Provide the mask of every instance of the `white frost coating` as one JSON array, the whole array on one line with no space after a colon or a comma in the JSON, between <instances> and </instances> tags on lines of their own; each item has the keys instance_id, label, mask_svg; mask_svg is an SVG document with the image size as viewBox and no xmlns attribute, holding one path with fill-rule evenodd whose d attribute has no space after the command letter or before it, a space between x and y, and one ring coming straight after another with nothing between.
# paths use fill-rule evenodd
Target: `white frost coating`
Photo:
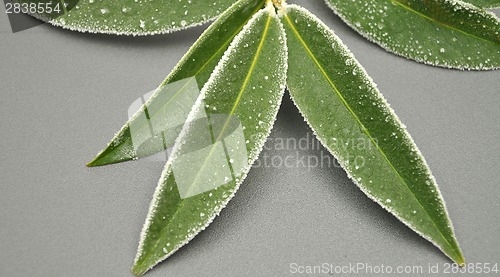
<instances>
[{"instance_id":1,"label":"white frost coating","mask_svg":"<svg viewBox=\"0 0 500 277\"><path fill-rule=\"evenodd\" d=\"M56 20L48 20L42 17L33 15L36 18L45 22L49 23L54 26L73 31L76 31L84 33L109 34L115 35L138 36L143 36L163 34L167 34L199 26L214 20L219 16L215 16L202 21L196 22L182 26L162 29L160 30L144 32L135 32L117 31L107 30L89 29L78 27L80 26L67 25L60 20L54 19Z\"/></svg>"},{"instance_id":2,"label":"white frost coating","mask_svg":"<svg viewBox=\"0 0 500 277\"><path fill-rule=\"evenodd\" d=\"M108 34L117 35L138 36L142 36L162 34L167 34L183 30L194 27L200 26L214 20L220 16L221 12L214 12L218 15L207 17L204 16L202 20L192 22L188 24L186 20L182 20L180 24L176 24L172 26L168 26L154 31L136 32L123 31L115 30L109 30L109 26L104 26L100 29L96 28L92 28L89 26L85 26L71 25L66 22L64 18L60 17L53 19L48 18L39 14L33 13L27 13L37 19L50 24L54 26L73 31L76 31L84 33L93 33ZM143 29L143 20L137 22ZM70 16L72 12L68 12L68 16ZM187 16L187 12L183 15ZM77 10L77 7L73 8Z\"/></svg>"},{"instance_id":3,"label":"white frost coating","mask_svg":"<svg viewBox=\"0 0 500 277\"><path fill-rule=\"evenodd\" d=\"M272 6L266 8L256 13L244 27L240 33L235 38L227 50L202 90L200 96L194 106L188 118L187 122L191 121L190 119L195 116L197 108L203 106L203 101L206 95L218 80L222 72L226 69L228 61L237 50L242 48L241 41L246 36L253 25L262 17L266 15L272 17L273 23L278 25L281 32L281 36L280 40L282 41L284 54L280 60L276 61L282 70L277 72L280 75L276 81L280 83L279 92L279 96L276 100L273 116L275 120L284 93L287 68L288 64L287 61L286 42L284 29L277 17ZM227 204L227 203L234 195L245 178L252 165L258 157L258 153L262 151L265 142L265 138L260 140L256 146L256 151L249 155L249 163L243 170L242 177L236 180L236 185L229 196L223 200L222 204L217 206L218 210L204 223L188 234L187 238L159 260L156 262L158 263L164 260L190 241L196 235L207 227ZM144 243L153 216L156 210L161 191L165 188L163 180L171 174L171 166L172 162L176 157L172 154L163 171L148 211L148 216L141 232L141 237L135 262L141 257ZM173 153L177 153L182 144L181 141L190 128L187 123L183 128L174 146ZM267 137L270 133L274 122L266 130Z\"/></svg>"},{"instance_id":4,"label":"white frost coating","mask_svg":"<svg viewBox=\"0 0 500 277\"><path fill-rule=\"evenodd\" d=\"M212 24L202 33L198 39L190 48L177 64L166 78L158 87L152 95L141 107L114 136L104 149L99 152L96 156L98 157L106 151L112 144L116 144L120 143L123 136L129 125L129 123L135 120L140 117L144 109L150 105L157 97L162 90L164 86L170 83L175 76L180 70L183 65L190 60L190 58L195 51L199 49L201 44L208 39L211 33L219 28L233 12L241 6L244 1L239 1L235 3L223 13L219 17L216 21ZM121 153L122 155L132 159L135 157L135 153Z\"/></svg>"},{"instance_id":5,"label":"white frost coating","mask_svg":"<svg viewBox=\"0 0 500 277\"><path fill-rule=\"evenodd\" d=\"M467 70L488 70L499 69L500 67L496 66L489 66L483 64L483 66L460 65L451 65L446 62L441 62L437 63L428 59L427 60L417 56L413 55L411 56L407 53L397 50L399 49L392 48L384 42L378 39L371 34L366 32L356 23L349 20L340 12L337 9L329 0L325 0L325 2L336 15L346 24L357 32L362 36L369 41L378 45L388 52L393 53L404 58L411 59L424 64L440 67L452 69ZM498 17L494 13L477 7L469 3L458 0L441 0L455 5L455 7L464 8L470 11L480 15L494 19L498 22Z\"/></svg>"},{"instance_id":6,"label":"white frost coating","mask_svg":"<svg viewBox=\"0 0 500 277\"><path fill-rule=\"evenodd\" d=\"M435 177L433 176L425 159L407 130L404 125L378 89L372 78L368 75L366 71L356 59L350 50L345 45L339 37L314 15L307 10L294 4L285 6L285 12L291 10L295 10L301 13L305 17L315 22L322 33L328 40L343 47L344 54L357 66L361 74L377 93L380 101L384 104L387 111L393 118L398 125L401 126L401 130L407 143L411 145L416 154L421 158L427 176L431 179L447 219L448 226L451 229L453 238L456 238L453 226L450 220L444 199L437 185ZM386 206L385 203L389 204L393 200L389 199L380 199L371 194L371 192L365 188L360 181L352 175L352 171L348 165L341 157L341 155L330 148L325 140L317 134L314 127L308 120L306 115L297 104L290 92L290 97L295 104L305 121L314 132L315 135L320 142L337 160L341 166L346 172L348 176L370 199L378 204L393 215L400 221L421 236L432 243L453 261L453 259L442 248L442 247L433 241L433 239L419 231L409 222L405 220L394 211L390 206ZM284 16L281 12L279 16ZM458 247L458 240L456 242Z\"/></svg>"}]
</instances>

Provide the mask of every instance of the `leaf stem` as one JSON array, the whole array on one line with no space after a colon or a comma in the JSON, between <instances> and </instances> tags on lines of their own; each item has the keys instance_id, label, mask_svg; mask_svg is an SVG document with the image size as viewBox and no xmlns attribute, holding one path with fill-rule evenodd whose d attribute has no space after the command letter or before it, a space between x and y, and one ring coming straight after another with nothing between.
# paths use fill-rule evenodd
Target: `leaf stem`
<instances>
[{"instance_id":1,"label":"leaf stem","mask_svg":"<svg viewBox=\"0 0 500 277\"><path fill-rule=\"evenodd\" d=\"M282 5L285 4L286 0L267 0L268 5L269 4L273 4L277 9L282 9Z\"/></svg>"}]
</instances>

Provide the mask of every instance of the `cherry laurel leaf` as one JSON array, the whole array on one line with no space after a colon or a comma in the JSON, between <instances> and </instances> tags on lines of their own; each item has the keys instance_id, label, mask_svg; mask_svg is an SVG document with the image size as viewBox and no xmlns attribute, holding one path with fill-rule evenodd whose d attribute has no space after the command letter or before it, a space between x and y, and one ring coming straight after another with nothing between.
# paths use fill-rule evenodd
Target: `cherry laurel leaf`
<instances>
[{"instance_id":1,"label":"cherry laurel leaf","mask_svg":"<svg viewBox=\"0 0 500 277\"><path fill-rule=\"evenodd\" d=\"M303 8L293 5L288 5L281 15L287 34L287 42L289 54L289 65L287 85L293 100L321 143L334 155L356 185L369 197L391 213L413 230L433 243L454 261L462 265L464 260L458 244L442 197L426 162L404 126L378 90L372 80L339 38L325 25L313 15Z\"/></svg>"},{"instance_id":2,"label":"cherry laurel leaf","mask_svg":"<svg viewBox=\"0 0 500 277\"><path fill-rule=\"evenodd\" d=\"M398 55L423 63L436 66L459 69L480 70L488 70L500 68L500 20L492 13L465 2L453 0L435 0L431 1L413 0L355 0L351 1L337 0L325 0L335 13L341 17L346 23L363 36L381 46L385 49Z\"/></svg>"},{"instance_id":3,"label":"cherry laurel leaf","mask_svg":"<svg viewBox=\"0 0 500 277\"><path fill-rule=\"evenodd\" d=\"M76 7L61 16L54 18L49 15L33 13L32 16L62 28L83 32L112 34L121 35L142 35L163 34L173 32L200 25L212 20L223 12L229 7L237 1L235 0L160 0L150 1L140 0L136 1L128 0L115 0L111 1L93 0L66 0L61 3L74 3ZM17 2L26 3L32 3L34 0L14 0Z\"/></svg>"},{"instance_id":4,"label":"cherry laurel leaf","mask_svg":"<svg viewBox=\"0 0 500 277\"><path fill-rule=\"evenodd\" d=\"M283 27L272 6L257 12L233 41L205 85L176 142L173 152L166 165L153 198L143 230L137 255L132 271L136 275L141 275L176 251L209 225L233 196L261 151L273 125L284 93L287 67L287 55L286 40ZM199 140L213 141L206 147L198 150ZM195 124L196 119L205 119L206 125Z\"/></svg>"}]
</instances>

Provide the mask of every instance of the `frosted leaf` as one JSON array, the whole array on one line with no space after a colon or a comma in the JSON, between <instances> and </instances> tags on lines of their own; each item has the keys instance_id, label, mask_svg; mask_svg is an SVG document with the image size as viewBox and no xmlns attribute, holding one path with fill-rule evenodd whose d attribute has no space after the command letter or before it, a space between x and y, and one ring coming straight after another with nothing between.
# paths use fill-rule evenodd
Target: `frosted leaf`
<instances>
[{"instance_id":1,"label":"frosted leaf","mask_svg":"<svg viewBox=\"0 0 500 277\"><path fill-rule=\"evenodd\" d=\"M433 243L458 264L463 262L463 256L457 242L441 195L425 160L405 128L366 72L338 37L318 19L306 10L294 5L288 5L282 17L288 35L289 67L287 82L291 97L321 143L333 154L352 180L366 195L395 216L413 230ZM320 61L328 61L327 67ZM359 147L360 141L363 147Z\"/></svg>"},{"instance_id":2,"label":"frosted leaf","mask_svg":"<svg viewBox=\"0 0 500 277\"><path fill-rule=\"evenodd\" d=\"M333 0L326 0L327 4L350 26L369 40L378 44L390 52L427 64L443 67L463 69L484 70L500 68L500 22L495 15L465 2L453 0L443 0L427 2L419 0L357 0L353 1ZM470 0L479 2L484 0ZM478 53L473 56L469 53Z\"/></svg>"},{"instance_id":3,"label":"frosted leaf","mask_svg":"<svg viewBox=\"0 0 500 277\"><path fill-rule=\"evenodd\" d=\"M142 274L156 264L166 258L188 242L208 225L233 196L261 151L275 120L285 87L287 64L286 45L284 41L284 30L273 9L269 6L254 15L232 42L205 85L186 121L195 123L197 118L206 119L208 124L189 123L184 125L168 160L150 206L148 217L144 226L133 272L137 274ZM167 240L172 244L167 253L161 251L160 245L164 245ZM261 117L251 117L258 108ZM273 81L266 81L264 76L269 76ZM222 115L223 120L217 120L217 115ZM163 216L167 216L166 220L158 220ZM173 191L164 189L173 186ZM274 63L268 63L269 58ZM238 64L237 69L232 66ZM231 121L234 116L237 120Z\"/></svg>"},{"instance_id":4,"label":"frosted leaf","mask_svg":"<svg viewBox=\"0 0 500 277\"><path fill-rule=\"evenodd\" d=\"M49 16L45 14L31 14L35 17L59 27L81 32L102 33L124 35L147 35L168 33L203 24L215 18L236 2L233 0L213 0L209 1L193 0L165 0L147 1L143 0L125 1L108 1L81 0L77 1L66 1L72 3L77 3L76 8L72 9L67 13L55 18ZM19 2L26 2L26 0L16 0Z\"/></svg>"}]
</instances>

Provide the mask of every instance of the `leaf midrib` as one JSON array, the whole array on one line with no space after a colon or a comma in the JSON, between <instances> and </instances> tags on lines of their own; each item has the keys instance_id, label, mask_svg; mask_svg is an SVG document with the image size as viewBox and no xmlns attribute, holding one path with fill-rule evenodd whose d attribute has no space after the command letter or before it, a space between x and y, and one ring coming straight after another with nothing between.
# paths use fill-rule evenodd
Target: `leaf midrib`
<instances>
[{"instance_id":1,"label":"leaf midrib","mask_svg":"<svg viewBox=\"0 0 500 277\"><path fill-rule=\"evenodd\" d=\"M423 209L444 240L457 255L461 258L461 254L457 252L448 239L445 238L442 232L428 212L414 193L409 187L404 179L395 168L391 162L390 162L385 153L375 141L368 130L366 128L361 122L359 118L346 101L332 80L331 80L326 72L310 49L307 44L302 37L286 13L284 16L292 30L295 35L301 43L310 57L312 58L315 64L321 72L330 85L334 90L345 106L353 116L365 133L370 139L372 143L376 146L377 150L381 153L384 158L398 177L412 194Z\"/></svg>"},{"instance_id":2,"label":"leaf midrib","mask_svg":"<svg viewBox=\"0 0 500 277\"><path fill-rule=\"evenodd\" d=\"M216 140L214 141L220 141L227 127L231 117L235 112L236 108L238 107L242 97L247 87L261 52L264 44L264 42L267 36L271 20L271 16L269 14L266 24L264 28L263 33L254 57L250 66L249 71L246 76L244 81L242 87L241 87L234 105L228 116L228 118L225 122ZM215 147L211 147L211 149L205 160L203 164L202 169L206 166L210 158L213 154ZM199 179L201 170L199 170L193 182L194 183ZM188 194L192 187L192 186L188 190ZM175 212L174 215L172 218L175 216Z\"/></svg>"},{"instance_id":3,"label":"leaf midrib","mask_svg":"<svg viewBox=\"0 0 500 277\"><path fill-rule=\"evenodd\" d=\"M388 0L391 2L399 6L408 11L416 14L428 20L439 24L453 30L478 39L479 39L498 46L499 42L492 41L488 39L483 38L455 27L428 16L420 12L415 10L399 1L400 0Z\"/></svg>"},{"instance_id":4,"label":"leaf midrib","mask_svg":"<svg viewBox=\"0 0 500 277\"><path fill-rule=\"evenodd\" d=\"M271 21L271 16L269 15L267 20L263 34L259 45L254 58L252 62L251 66L236 100L230 115L234 114L234 112L238 105L249 81L261 52L266 37L268 33L269 26ZM163 237L163 234L172 221L175 217L180 209L187 200L182 200L178 202L176 210L166 225L163 227L159 237ZM154 246L152 251L147 254L142 260L143 262L138 264L138 266L143 264L146 260L147 261L152 254L158 247L160 240L158 239ZM203 167L205 167L208 161L208 158L212 155L214 147L212 147L210 152L204 162ZM229 117L228 117L220 134L219 137L223 134L226 127L229 121ZM196 181L200 174L198 174L194 181ZM188 188L188 192L189 192L192 187Z\"/></svg>"}]
</instances>

